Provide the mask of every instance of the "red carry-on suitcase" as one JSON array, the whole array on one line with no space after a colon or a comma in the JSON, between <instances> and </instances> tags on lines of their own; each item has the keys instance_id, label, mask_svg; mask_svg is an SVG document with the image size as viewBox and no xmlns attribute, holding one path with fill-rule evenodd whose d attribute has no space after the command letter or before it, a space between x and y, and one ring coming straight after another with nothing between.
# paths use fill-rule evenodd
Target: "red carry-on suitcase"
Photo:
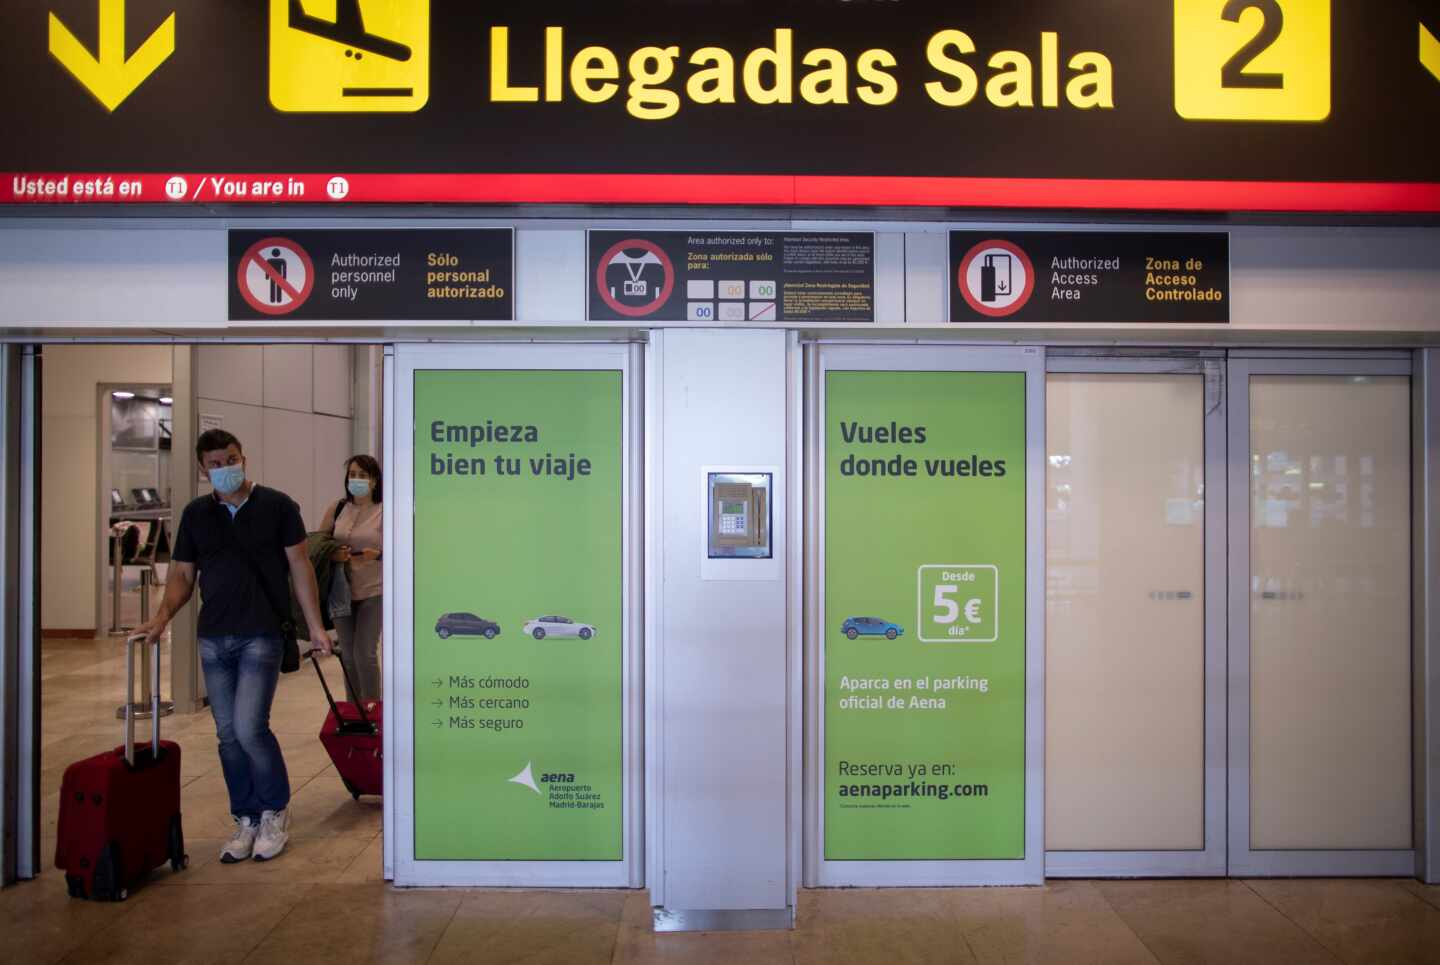
<instances>
[{"instance_id":1,"label":"red carry-on suitcase","mask_svg":"<svg viewBox=\"0 0 1440 965\"><path fill-rule=\"evenodd\" d=\"M127 639L127 707L124 746L68 766L62 783L55 863L64 872L71 897L119 901L127 899L130 886L167 860L176 872L186 867L180 805L181 748L174 742L160 740L160 652L158 640L152 647L152 737L149 745L136 749L133 709L136 646L145 639L142 634Z\"/></svg>"},{"instance_id":2,"label":"red carry-on suitcase","mask_svg":"<svg viewBox=\"0 0 1440 965\"><path fill-rule=\"evenodd\" d=\"M357 800L362 795L381 795L383 791L383 704L379 701L356 703L335 701L319 664L312 650L311 657L325 693L330 709L322 728L320 739L336 767L346 789ZM354 687L341 661L340 666L352 691Z\"/></svg>"}]
</instances>

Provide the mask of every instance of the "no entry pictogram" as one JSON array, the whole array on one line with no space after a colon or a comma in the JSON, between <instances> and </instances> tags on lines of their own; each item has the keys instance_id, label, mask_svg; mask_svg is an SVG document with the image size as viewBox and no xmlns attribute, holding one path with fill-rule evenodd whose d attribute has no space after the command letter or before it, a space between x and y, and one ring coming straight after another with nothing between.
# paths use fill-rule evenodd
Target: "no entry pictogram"
<instances>
[{"instance_id":1,"label":"no entry pictogram","mask_svg":"<svg viewBox=\"0 0 1440 965\"><path fill-rule=\"evenodd\" d=\"M246 251L238 266L236 281L240 293L248 305L257 311L272 316L286 315L296 310L307 301L314 289L315 273L311 258L303 248L293 241L282 237L270 237L257 242Z\"/></svg>"}]
</instances>

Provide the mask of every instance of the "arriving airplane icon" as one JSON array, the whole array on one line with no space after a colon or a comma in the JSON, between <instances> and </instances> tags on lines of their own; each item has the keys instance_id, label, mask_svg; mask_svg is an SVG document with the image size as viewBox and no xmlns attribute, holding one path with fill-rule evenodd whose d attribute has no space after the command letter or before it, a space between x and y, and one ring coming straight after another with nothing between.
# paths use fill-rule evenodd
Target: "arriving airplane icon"
<instances>
[{"instance_id":1,"label":"arriving airplane icon","mask_svg":"<svg viewBox=\"0 0 1440 965\"><path fill-rule=\"evenodd\" d=\"M332 41L343 46L401 62L408 61L413 53L409 46L369 32L365 28L363 14L358 0L337 0L335 22L306 14L301 0L289 0L289 27L294 30Z\"/></svg>"},{"instance_id":2,"label":"arriving airplane icon","mask_svg":"<svg viewBox=\"0 0 1440 965\"><path fill-rule=\"evenodd\" d=\"M282 112L412 113L423 109L429 98L430 64L430 0L269 0L269 89L271 106Z\"/></svg>"}]
</instances>

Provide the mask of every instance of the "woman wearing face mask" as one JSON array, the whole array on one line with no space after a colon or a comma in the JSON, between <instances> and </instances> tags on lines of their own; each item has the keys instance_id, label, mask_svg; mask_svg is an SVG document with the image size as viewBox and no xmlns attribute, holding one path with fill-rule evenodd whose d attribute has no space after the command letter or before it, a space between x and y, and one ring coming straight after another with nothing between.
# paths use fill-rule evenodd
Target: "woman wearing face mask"
<instances>
[{"instance_id":1,"label":"woman wearing face mask","mask_svg":"<svg viewBox=\"0 0 1440 965\"><path fill-rule=\"evenodd\" d=\"M344 495L327 515L329 525L325 526L339 544L332 557L334 563L346 565L351 597L350 616L336 616L334 622L338 633L342 661L358 693L347 690L350 701L369 701L381 699L381 691L378 647L382 622L383 590L381 556L383 541L383 485L380 465L372 456L361 454L352 457L346 464Z\"/></svg>"}]
</instances>

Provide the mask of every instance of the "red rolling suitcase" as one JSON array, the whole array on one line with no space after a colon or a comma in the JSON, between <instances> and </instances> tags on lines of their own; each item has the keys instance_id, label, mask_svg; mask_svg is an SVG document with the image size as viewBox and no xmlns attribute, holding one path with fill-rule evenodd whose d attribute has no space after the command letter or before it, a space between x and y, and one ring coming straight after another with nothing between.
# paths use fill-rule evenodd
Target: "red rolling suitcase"
<instances>
[{"instance_id":1,"label":"red rolling suitcase","mask_svg":"<svg viewBox=\"0 0 1440 965\"><path fill-rule=\"evenodd\" d=\"M330 707L319 737L336 767L346 789L357 800L362 795L381 795L383 791L383 704L379 701L356 703L335 701L313 651L311 657ZM354 688L341 661L340 665L352 692Z\"/></svg>"},{"instance_id":2,"label":"red rolling suitcase","mask_svg":"<svg viewBox=\"0 0 1440 965\"><path fill-rule=\"evenodd\" d=\"M68 766L62 783L55 863L64 872L71 897L123 901L134 883L168 861L176 872L186 867L180 805L181 748L174 742L159 740L160 654L158 641L153 646L152 738L149 745L136 749L134 717L126 712L124 746ZM127 639L127 708L134 705L135 650L143 635Z\"/></svg>"}]
</instances>

